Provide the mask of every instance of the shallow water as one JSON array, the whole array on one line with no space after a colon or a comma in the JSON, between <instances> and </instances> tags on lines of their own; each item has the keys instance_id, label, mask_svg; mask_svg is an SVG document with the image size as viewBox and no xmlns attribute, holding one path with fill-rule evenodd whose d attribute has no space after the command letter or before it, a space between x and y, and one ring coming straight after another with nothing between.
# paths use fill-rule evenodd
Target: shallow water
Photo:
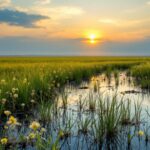
<instances>
[{"instance_id":1,"label":"shallow water","mask_svg":"<svg viewBox=\"0 0 150 150\"><path fill-rule=\"evenodd\" d=\"M143 91L138 87L134 86L134 80L132 77L128 77L125 72L119 73L117 80L112 74L109 79L103 74L95 77L91 78L90 82L82 82L80 86L76 87L69 85L66 86L63 92L59 94L59 95L55 101L57 109L52 111L52 118L50 122L42 123L41 121L41 125L47 129L45 136L52 135L54 141L55 141L60 130L62 130L68 133L68 136L62 138L59 142L60 149L65 150L84 150L113 149L111 150L117 149L121 150L125 149L129 149L144 150L150 149L150 142L145 142L144 136L142 137L134 136L131 142L131 145L128 145L126 135L129 127L132 136L136 131L145 129L146 125L150 125L150 119L147 119L147 114L145 110L146 109L150 112L150 96L148 92ZM142 108L141 117L141 122L138 126L134 126L128 125L123 127L123 132L118 133L117 139L109 140L111 141L104 140L103 143L97 143L94 139L94 132L91 126L89 125L87 134L79 131L81 123L87 119L91 121L91 122L97 119L98 115L98 108L99 110L98 104L99 98L106 99L111 101L114 96L116 96L118 101L126 101L129 99L131 102L131 114L134 113L134 104L139 102ZM25 123L22 123L22 128L15 132L17 138L19 131L26 135L29 132ZM89 110L89 99L94 100L96 105L96 110L92 111ZM34 112L34 116L32 120L39 117L38 109ZM29 146L24 149L35 150L35 147ZM64 108L63 99L67 100L67 104L66 108ZM80 109L80 103L82 103L82 109Z\"/></svg>"},{"instance_id":2,"label":"shallow water","mask_svg":"<svg viewBox=\"0 0 150 150\"><path fill-rule=\"evenodd\" d=\"M74 88L69 86L64 90L66 91L68 96L68 100L67 101L68 105L66 113L68 115L75 121L74 126L72 130L76 132L77 134L77 128L75 124L77 124L76 122L79 118L85 120L83 119L87 117L92 119L97 117L97 113L90 113L88 107L88 102L90 93L92 93L94 99L96 100L99 95L104 98L108 98L110 99L114 97L116 94L118 102L119 101L124 100L125 102L128 98L131 102L131 111L134 111L134 104L136 103L140 103L142 107L141 118L141 123L138 127L143 131L147 123L150 123L150 119L147 120L147 114L145 110L145 109L150 110L150 96L148 92L142 91L140 87L138 87L134 86L134 81L131 77L127 77L125 72L121 72L118 77L118 78L117 82L115 78L112 74L110 79L107 78L104 74L91 78L91 80L89 83L85 82L82 83L79 88ZM139 138L137 137L133 138L130 147L129 147L125 141L124 135L121 135L119 140L117 142L113 143L113 142L109 145L109 143L107 143L101 148L104 149L136 149L150 149L150 145L149 141L146 145L144 138ZM62 147L62 149L99 149L98 145L92 142L92 141L91 137L86 135L87 136L82 135L80 136L76 135L70 139L71 144L67 146L67 145ZM84 107L83 111L79 113L79 101L80 97L82 99L84 103ZM62 98L60 95L59 100L59 105L61 109L62 103ZM97 91L93 91L94 87L95 81L98 86ZM131 134L136 131L136 127L133 126L131 129ZM111 147L107 147L108 145ZM146 117L146 122L145 120Z\"/></svg>"},{"instance_id":3,"label":"shallow water","mask_svg":"<svg viewBox=\"0 0 150 150\"><path fill-rule=\"evenodd\" d=\"M113 75L110 76L112 77L108 80L106 76L103 74L95 77L92 77L89 83L85 82L81 83L81 85L77 88L73 88L75 87L67 86L65 89L66 94L67 92L67 99L68 109L71 109L78 110L78 106L79 98L80 98L86 102L86 101L89 97L89 94L92 93L96 98L98 94L99 95L104 98L105 97L109 97L110 99L115 95L117 96L118 100L124 99L125 100L130 99L130 100L134 105L134 102L137 102L142 103L142 107L145 108L149 108L150 104L150 95L147 91L143 91L140 87L135 86L132 77L127 77L125 72L121 73L120 72L118 79L119 81L117 86L116 84L116 80ZM96 80L96 84L98 85L97 91L95 93L94 91L94 87L95 81L92 81L92 78L94 78L94 80ZM62 98L60 94L59 99L59 104L61 108L62 102Z\"/></svg>"}]
</instances>

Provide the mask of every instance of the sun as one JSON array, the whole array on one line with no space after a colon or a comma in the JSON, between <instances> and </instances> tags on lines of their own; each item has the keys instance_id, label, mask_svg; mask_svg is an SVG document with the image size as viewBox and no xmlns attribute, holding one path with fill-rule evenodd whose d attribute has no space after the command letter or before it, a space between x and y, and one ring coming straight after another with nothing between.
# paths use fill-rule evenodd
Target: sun
<instances>
[{"instance_id":1,"label":"sun","mask_svg":"<svg viewBox=\"0 0 150 150\"><path fill-rule=\"evenodd\" d=\"M102 31L96 30L97 29L93 30L95 29L91 30L87 29L89 30L84 31L83 33L83 37L85 40L83 41L89 45L98 45L96 44L100 43L101 40L103 36L102 35Z\"/></svg>"},{"instance_id":2,"label":"sun","mask_svg":"<svg viewBox=\"0 0 150 150\"><path fill-rule=\"evenodd\" d=\"M89 41L91 44L95 44L97 40L96 39L96 34L90 34L89 37Z\"/></svg>"},{"instance_id":3,"label":"sun","mask_svg":"<svg viewBox=\"0 0 150 150\"><path fill-rule=\"evenodd\" d=\"M96 39L96 35L94 34L90 34L89 39L91 40L95 40Z\"/></svg>"}]
</instances>

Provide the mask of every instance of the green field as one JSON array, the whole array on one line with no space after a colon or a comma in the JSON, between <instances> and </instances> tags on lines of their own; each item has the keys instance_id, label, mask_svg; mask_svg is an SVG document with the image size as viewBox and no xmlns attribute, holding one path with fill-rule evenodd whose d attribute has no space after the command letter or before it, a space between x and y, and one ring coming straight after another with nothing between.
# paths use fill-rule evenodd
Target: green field
<instances>
[{"instance_id":1,"label":"green field","mask_svg":"<svg viewBox=\"0 0 150 150\"><path fill-rule=\"evenodd\" d=\"M1 79L0 90L1 90L0 99L8 99L8 105L0 111L2 113L5 108L12 110L12 105L9 103L13 97L10 97L10 94L14 94L12 92L13 89L17 89L18 98L14 101L16 102L14 107L19 107L19 105L23 103L27 104L34 98L31 97L32 91L35 91L36 99L34 100L39 101L41 98L45 100L50 99L55 95L55 91L62 88L66 83L73 82L78 85L82 80L88 80L92 76L99 73L104 72L110 73L116 70L127 70L135 77L138 84L144 88L149 88L150 82L150 57L49 57L32 57L28 58L24 57L19 58L19 57L14 58L14 57L8 58L0 58L0 81Z\"/></svg>"},{"instance_id":2,"label":"green field","mask_svg":"<svg viewBox=\"0 0 150 150\"><path fill-rule=\"evenodd\" d=\"M89 81L91 77L103 73L109 78L112 73L117 77L119 72L126 71L128 76L132 76L134 80L134 84L139 87L140 87L145 91L149 91L150 87L150 57L6 57L8 58L2 57L0 59L0 99L1 103L0 108L0 115L3 120L7 120L4 115L4 111L9 110L13 114L20 112L25 114L40 106L42 107L40 109L42 117L46 121L51 117L50 115L51 111L45 112L44 111L52 108L47 107L48 103L52 105L59 93L63 93L63 90L66 85L71 85L75 87L79 85L83 81ZM107 114L103 119L104 115L100 116L104 121L106 117L107 119L108 126L103 128L110 129L112 133L115 126L114 124L113 129L111 125L115 122L120 123L116 120L120 118L117 113L123 114L123 108L125 112L129 109L122 103L118 104L114 100L109 107L108 105L106 108L110 114ZM96 109L95 108L95 104L91 101L89 101L91 107L88 107L92 110ZM99 108L104 111L103 108L106 104L101 101ZM88 121L84 122L80 125L86 128L86 124L88 127ZM63 97L64 99L63 103L66 108L65 93ZM53 145L56 150L58 145L57 140L56 139L57 142ZM120 106L121 104L121 110L116 111ZM63 131L58 133L61 135ZM136 104L136 110L138 107ZM118 118L114 118L114 116L118 117ZM40 141L42 139L37 139ZM111 113L113 116L110 116Z\"/></svg>"}]
</instances>

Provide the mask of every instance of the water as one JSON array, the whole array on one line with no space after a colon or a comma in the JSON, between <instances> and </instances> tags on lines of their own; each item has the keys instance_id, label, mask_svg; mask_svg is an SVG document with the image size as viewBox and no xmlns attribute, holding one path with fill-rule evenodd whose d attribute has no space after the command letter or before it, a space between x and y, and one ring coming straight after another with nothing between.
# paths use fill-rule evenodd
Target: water
<instances>
[{"instance_id":1,"label":"water","mask_svg":"<svg viewBox=\"0 0 150 150\"><path fill-rule=\"evenodd\" d=\"M131 107L132 114L134 111L134 107L135 103L139 103L140 104L142 108L141 117L141 122L139 126L134 126L130 127L131 129L131 135L136 134L135 130L145 130L146 126L146 125L150 123L146 112L145 110L149 111L150 107L150 97L148 92L143 91L140 87L134 86L134 81L131 77L127 77L126 73L122 71L119 75L117 80L112 74L109 80L104 74L92 78L90 82L89 83L83 82L80 86L80 88L72 88L68 86L65 90L68 96L68 101L67 99L68 106L66 112L67 115L71 117L74 122L73 130L76 134L73 135L73 137L69 138L71 143L67 146L68 145L62 147L62 149L99 149L99 145L93 142L92 136L90 134L84 135L78 135L78 127L76 126L77 122L86 119L84 118L88 118L92 119L97 117L97 116L96 112L91 113L89 110L88 102L89 98L89 96L92 92L93 99L97 100L99 96L107 99L107 96L110 100L116 95L118 101L124 100L125 101L130 100L132 109ZM150 149L150 146L149 141L146 145L144 138L145 139L144 137L140 138L135 135L132 140L131 145L127 145L127 139L123 136L125 135L121 135L118 140L111 143L112 144L106 143L103 145L102 149L136 149ZM82 99L84 107L82 111L80 113L79 110L79 99ZM60 95L59 99L59 103L60 109L62 106L62 98ZM94 88L96 82L97 89L94 92ZM111 147L107 147L108 145ZM128 128L128 125L127 127L124 128Z\"/></svg>"},{"instance_id":2,"label":"water","mask_svg":"<svg viewBox=\"0 0 150 150\"><path fill-rule=\"evenodd\" d=\"M141 88L134 85L134 80L132 77L128 77L125 72L121 72L116 79L112 74L108 79L104 74L91 78L90 82L82 82L80 86L76 87L71 85L67 85L64 90L56 99L51 111L52 113L50 122L47 121L43 123L41 120L41 125L47 129L47 131L44 137L48 135L52 135L53 144L55 142L60 131L63 132L63 136L59 141L59 145L60 149L65 150L82 150L115 149L123 150L124 149L128 149L145 150L150 149L150 143L145 141L145 135L141 137L136 136L139 130L144 131L150 124L149 118L146 111L150 111L150 97L149 93L141 90ZM129 99L131 103L131 116L134 114L135 104L139 103L142 109L141 116L141 120L140 124L121 126L121 132L116 134L115 138L105 139L101 142L97 142L95 139L96 132L93 127L93 122L98 120L98 114L99 110L98 103L100 98L106 100L112 100L115 95L118 101L126 101ZM14 132L17 137L19 131L27 135L29 131L26 124L22 122L22 128ZM88 126L86 131L81 130L83 125L85 121L90 122ZM35 118L40 118L39 110L34 111L34 116L32 120ZM127 134L129 133L129 130L132 137L131 144L128 144ZM89 106L89 100L94 101L95 107L93 110ZM29 146L25 148L27 149L35 150L35 147Z\"/></svg>"},{"instance_id":3,"label":"water","mask_svg":"<svg viewBox=\"0 0 150 150\"><path fill-rule=\"evenodd\" d=\"M81 85L77 88L76 88L69 86L66 87L65 92L66 92L68 97L67 99L68 109L76 110L77 112L78 108L79 98L81 98L86 104L87 99L89 99L89 94L92 93L96 100L97 95L99 95L104 98L108 97L111 99L115 94L117 97L118 101L123 99L125 100L130 99L131 103L133 104L136 102L138 102L142 104L142 108L145 109L150 106L150 96L148 92L147 91L143 91L141 88L134 85L134 79L133 81L132 77L127 77L125 72L123 72L119 74L118 79L118 84L116 84L116 80L114 76L112 74L110 79L109 79L103 74L95 77L92 77L89 83L85 82L81 83ZM62 98L60 94L59 99L59 105L61 108L62 104ZM97 85L97 90L95 93L94 90L95 82ZM94 82L92 79L94 78Z\"/></svg>"}]
</instances>

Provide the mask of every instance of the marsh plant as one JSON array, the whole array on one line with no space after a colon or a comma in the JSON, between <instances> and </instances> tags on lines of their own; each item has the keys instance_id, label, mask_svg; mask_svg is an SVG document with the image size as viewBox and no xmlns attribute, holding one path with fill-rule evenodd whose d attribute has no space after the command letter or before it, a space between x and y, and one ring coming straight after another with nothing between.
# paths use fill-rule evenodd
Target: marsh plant
<instances>
[{"instance_id":1,"label":"marsh plant","mask_svg":"<svg viewBox=\"0 0 150 150\"><path fill-rule=\"evenodd\" d=\"M98 92L100 86L99 81L95 81L94 84L94 92Z\"/></svg>"},{"instance_id":2,"label":"marsh plant","mask_svg":"<svg viewBox=\"0 0 150 150\"><path fill-rule=\"evenodd\" d=\"M41 102L38 106L38 115L39 113L38 117L39 115L39 120L41 120L43 122L47 123L51 121L52 119L52 115L53 113L52 108L53 104L49 101L45 102L47 101L41 101Z\"/></svg>"},{"instance_id":3,"label":"marsh plant","mask_svg":"<svg viewBox=\"0 0 150 150\"><path fill-rule=\"evenodd\" d=\"M111 67L108 67L105 72L105 74L108 80L108 84L110 85L111 81L112 70Z\"/></svg>"},{"instance_id":4,"label":"marsh plant","mask_svg":"<svg viewBox=\"0 0 150 150\"><path fill-rule=\"evenodd\" d=\"M148 62L146 63L145 63L135 66L131 69L131 73L133 77L135 77L136 80L134 81L138 84L136 85L140 85L142 89L148 89L149 91L150 87L150 63Z\"/></svg>"},{"instance_id":5,"label":"marsh plant","mask_svg":"<svg viewBox=\"0 0 150 150\"><path fill-rule=\"evenodd\" d=\"M91 91L91 93L89 93L88 104L89 109L92 113L93 112L96 110L96 98L95 100L94 95Z\"/></svg>"},{"instance_id":6,"label":"marsh plant","mask_svg":"<svg viewBox=\"0 0 150 150\"><path fill-rule=\"evenodd\" d=\"M84 99L83 101L82 95L79 95L78 106L79 111L81 111L85 108L84 107L86 100Z\"/></svg>"},{"instance_id":7,"label":"marsh plant","mask_svg":"<svg viewBox=\"0 0 150 150\"><path fill-rule=\"evenodd\" d=\"M119 71L117 70L115 70L113 74L114 74L115 82L116 87L118 87L119 83Z\"/></svg>"},{"instance_id":8,"label":"marsh plant","mask_svg":"<svg viewBox=\"0 0 150 150\"><path fill-rule=\"evenodd\" d=\"M100 84L100 82L98 78L96 77L92 77L91 82L93 87L93 91L96 93L97 92L99 92Z\"/></svg>"},{"instance_id":9,"label":"marsh plant","mask_svg":"<svg viewBox=\"0 0 150 150\"><path fill-rule=\"evenodd\" d=\"M138 102L134 102L134 116L133 120L134 124L139 125L141 122L141 118L142 108L142 104L141 106L142 102L136 101Z\"/></svg>"},{"instance_id":10,"label":"marsh plant","mask_svg":"<svg viewBox=\"0 0 150 150\"><path fill-rule=\"evenodd\" d=\"M101 125L105 127L105 132L106 138L116 137L117 136L119 131L120 131L120 121L122 113L121 108L121 106L122 102L118 102L117 100L117 96L116 95L111 99L107 97L105 100L104 98L104 100L100 98L99 101L99 113L98 117L99 117L101 123L104 123L104 125Z\"/></svg>"},{"instance_id":11,"label":"marsh plant","mask_svg":"<svg viewBox=\"0 0 150 150\"><path fill-rule=\"evenodd\" d=\"M63 125L59 124L58 129L58 134L60 138L61 140L62 138L62 140L67 138L71 136L72 129L74 125L74 124L71 118L70 117L66 117L65 119L64 117L63 123L62 121Z\"/></svg>"},{"instance_id":12,"label":"marsh plant","mask_svg":"<svg viewBox=\"0 0 150 150\"><path fill-rule=\"evenodd\" d=\"M121 118L121 124L123 125L127 125L132 124L132 119L134 118L131 118L131 102L128 98L125 103L124 101L123 103L123 99L122 101L121 108L122 113Z\"/></svg>"},{"instance_id":13,"label":"marsh plant","mask_svg":"<svg viewBox=\"0 0 150 150\"><path fill-rule=\"evenodd\" d=\"M56 96L55 100L52 105L54 116L57 116L58 112L59 104L58 106L59 102L59 96Z\"/></svg>"},{"instance_id":14,"label":"marsh plant","mask_svg":"<svg viewBox=\"0 0 150 150\"><path fill-rule=\"evenodd\" d=\"M100 117L96 118L98 119L94 119L94 121L92 123L92 133L94 138L94 142L100 144L102 149L102 143L104 142L105 138L105 125L102 121Z\"/></svg>"},{"instance_id":15,"label":"marsh plant","mask_svg":"<svg viewBox=\"0 0 150 150\"><path fill-rule=\"evenodd\" d=\"M87 134L91 125L91 119L87 117L88 118L84 118L81 120L80 121L78 124L78 131L84 134Z\"/></svg>"},{"instance_id":16,"label":"marsh plant","mask_svg":"<svg viewBox=\"0 0 150 150\"><path fill-rule=\"evenodd\" d=\"M67 109L68 99L68 95L66 91L65 91L61 93L62 103L62 107L66 110Z\"/></svg>"}]
</instances>

